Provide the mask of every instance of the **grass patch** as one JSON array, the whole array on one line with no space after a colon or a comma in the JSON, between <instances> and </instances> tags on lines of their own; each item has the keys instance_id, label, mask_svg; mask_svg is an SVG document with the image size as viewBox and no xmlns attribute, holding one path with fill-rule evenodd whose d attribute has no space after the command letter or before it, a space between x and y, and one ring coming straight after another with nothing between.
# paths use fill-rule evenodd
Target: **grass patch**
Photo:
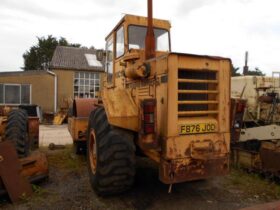
<instances>
[{"instance_id":1,"label":"grass patch","mask_svg":"<svg viewBox=\"0 0 280 210\"><path fill-rule=\"evenodd\" d=\"M81 165L85 165L86 163L86 159L84 155L76 155L74 152L74 150L73 145L66 145L65 149L58 150L52 151L48 151L47 154L48 161L50 166L57 167L62 169L79 170L81 167Z\"/></svg>"},{"instance_id":2,"label":"grass patch","mask_svg":"<svg viewBox=\"0 0 280 210\"><path fill-rule=\"evenodd\" d=\"M232 168L229 177L228 181L227 186L238 189L244 193L245 195L257 197L265 199L280 199L280 185L273 182L267 180L261 177L257 174L251 174L237 168Z\"/></svg>"}]
</instances>

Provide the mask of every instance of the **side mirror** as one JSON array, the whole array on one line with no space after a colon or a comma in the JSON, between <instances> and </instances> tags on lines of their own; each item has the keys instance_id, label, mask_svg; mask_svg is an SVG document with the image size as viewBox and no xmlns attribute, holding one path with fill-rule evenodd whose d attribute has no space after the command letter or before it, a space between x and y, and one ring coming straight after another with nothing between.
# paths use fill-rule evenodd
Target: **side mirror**
<instances>
[{"instance_id":1,"label":"side mirror","mask_svg":"<svg viewBox=\"0 0 280 210\"><path fill-rule=\"evenodd\" d=\"M105 57L105 55L106 55L104 50L102 49L100 50L96 50L96 57L98 61L103 61Z\"/></svg>"}]
</instances>

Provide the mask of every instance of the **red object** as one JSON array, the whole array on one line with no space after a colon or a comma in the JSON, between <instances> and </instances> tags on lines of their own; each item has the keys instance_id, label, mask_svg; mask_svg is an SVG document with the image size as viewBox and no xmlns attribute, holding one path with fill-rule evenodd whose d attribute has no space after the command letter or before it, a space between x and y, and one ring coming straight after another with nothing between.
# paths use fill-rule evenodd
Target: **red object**
<instances>
[{"instance_id":1,"label":"red object","mask_svg":"<svg viewBox=\"0 0 280 210\"><path fill-rule=\"evenodd\" d=\"M145 114L144 117L144 122L147 123L154 123L154 114Z\"/></svg>"},{"instance_id":2,"label":"red object","mask_svg":"<svg viewBox=\"0 0 280 210\"><path fill-rule=\"evenodd\" d=\"M143 129L145 134L150 134L155 133L155 117L156 105L156 101L153 99L143 100L143 113L144 117L143 122Z\"/></svg>"},{"instance_id":3,"label":"red object","mask_svg":"<svg viewBox=\"0 0 280 210\"><path fill-rule=\"evenodd\" d=\"M154 128L154 124L145 124L144 126L144 130L145 134L151 134L155 132Z\"/></svg>"},{"instance_id":4,"label":"red object","mask_svg":"<svg viewBox=\"0 0 280 210\"><path fill-rule=\"evenodd\" d=\"M152 101L146 101L148 102L144 102L144 113L154 113L155 105L156 104Z\"/></svg>"}]
</instances>

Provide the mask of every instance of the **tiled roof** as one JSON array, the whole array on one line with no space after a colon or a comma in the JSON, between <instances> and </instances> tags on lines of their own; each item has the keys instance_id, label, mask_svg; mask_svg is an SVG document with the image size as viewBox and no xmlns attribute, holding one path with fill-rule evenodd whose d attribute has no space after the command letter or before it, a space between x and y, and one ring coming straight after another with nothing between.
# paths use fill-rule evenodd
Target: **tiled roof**
<instances>
[{"instance_id":1,"label":"tiled roof","mask_svg":"<svg viewBox=\"0 0 280 210\"><path fill-rule=\"evenodd\" d=\"M104 71L104 67L102 63L96 60L96 50L94 49L80 48L71 47L57 46L53 56L51 62L50 66L53 71L53 69L78 70L87 70Z\"/></svg>"}]
</instances>

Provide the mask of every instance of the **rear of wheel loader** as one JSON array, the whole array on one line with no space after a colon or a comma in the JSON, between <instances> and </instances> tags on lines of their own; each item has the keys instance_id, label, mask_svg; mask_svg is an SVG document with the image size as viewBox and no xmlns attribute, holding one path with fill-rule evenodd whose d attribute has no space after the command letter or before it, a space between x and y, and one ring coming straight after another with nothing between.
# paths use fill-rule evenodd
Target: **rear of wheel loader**
<instances>
[{"instance_id":1,"label":"rear of wheel loader","mask_svg":"<svg viewBox=\"0 0 280 210\"><path fill-rule=\"evenodd\" d=\"M161 166L160 175L163 182L170 183L201 179L227 174L229 167L229 144L230 140L229 127L229 88L230 80L229 73L231 66L230 61L222 58L173 53L168 55L168 71L167 73L168 81L166 85L167 92L163 98L167 100L167 104L158 103L158 116L161 115L158 120L158 128L159 134L163 137L164 149L161 155ZM158 96L166 84L161 84L155 94ZM157 97L157 101L161 101L162 97Z\"/></svg>"},{"instance_id":2,"label":"rear of wheel loader","mask_svg":"<svg viewBox=\"0 0 280 210\"><path fill-rule=\"evenodd\" d=\"M159 178L163 183L170 184L213 177L227 174L229 170L230 130L230 74L232 66L230 59L220 57L204 56L171 52L170 37L170 22L152 18L152 1L148 0L148 18L130 15L125 15L113 30L106 38L106 74L101 92L102 105L98 107L89 115L87 146L87 155L89 174L92 187L100 195L115 194L129 189L133 184L135 172L135 149L139 150L149 158L158 164L159 172Z\"/></svg>"}]
</instances>

